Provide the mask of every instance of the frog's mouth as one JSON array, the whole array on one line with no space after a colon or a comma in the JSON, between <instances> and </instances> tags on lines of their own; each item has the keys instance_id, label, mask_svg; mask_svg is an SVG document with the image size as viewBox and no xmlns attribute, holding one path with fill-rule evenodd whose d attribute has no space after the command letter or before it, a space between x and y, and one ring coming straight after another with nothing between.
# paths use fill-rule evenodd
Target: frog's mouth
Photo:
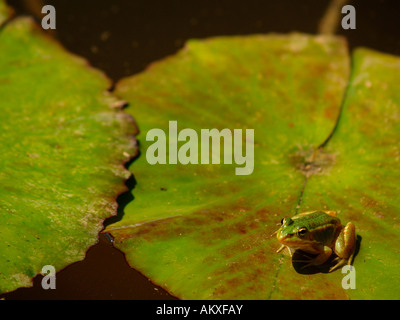
<instances>
[{"instance_id":1,"label":"frog's mouth","mask_svg":"<svg viewBox=\"0 0 400 320\"><path fill-rule=\"evenodd\" d=\"M308 247L314 243L313 241L305 239L299 239L293 238L293 235L287 234L286 235L279 232L277 233L277 238L279 242L286 246L290 247L295 250L300 249L307 247Z\"/></svg>"},{"instance_id":2,"label":"frog's mouth","mask_svg":"<svg viewBox=\"0 0 400 320\"><path fill-rule=\"evenodd\" d=\"M298 249L302 249L310 247L313 243L312 241L299 241L292 240L288 241L280 241L282 244L296 250Z\"/></svg>"}]
</instances>

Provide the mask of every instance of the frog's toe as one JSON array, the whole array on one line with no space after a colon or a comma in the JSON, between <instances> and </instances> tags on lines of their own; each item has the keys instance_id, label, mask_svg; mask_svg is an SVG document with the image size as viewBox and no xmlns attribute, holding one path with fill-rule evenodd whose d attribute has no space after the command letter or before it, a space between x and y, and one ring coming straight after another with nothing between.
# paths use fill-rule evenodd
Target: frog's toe
<instances>
[{"instance_id":1,"label":"frog's toe","mask_svg":"<svg viewBox=\"0 0 400 320\"><path fill-rule=\"evenodd\" d=\"M310 262L310 259L305 260L299 259L292 259L292 263L306 264L300 267L302 268L299 269L304 269L309 267L313 265L314 264Z\"/></svg>"},{"instance_id":2,"label":"frog's toe","mask_svg":"<svg viewBox=\"0 0 400 320\"><path fill-rule=\"evenodd\" d=\"M336 257L333 261L333 262L337 262L334 266L329 269L329 272L331 272L343 266L347 263L347 259L341 259L340 257Z\"/></svg>"},{"instance_id":3,"label":"frog's toe","mask_svg":"<svg viewBox=\"0 0 400 320\"><path fill-rule=\"evenodd\" d=\"M300 270L305 269L310 267L314 267L320 265L319 261L314 258L313 259L309 258L311 259L303 260L292 260L292 262L297 263L302 263L306 265L301 266Z\"/></svg>"},{"instance_id":4,"label":"frog's toe","mask_svg":"<svg viewBox=\"0 0 400 320\"><path fill-rule=\"evenodd\" d=\"M306 264L300 268L302 270L307 268L316 266L316 264L315 264L311 262Z\"/></svg>"},{"instance_id":5,"label":"frog's toe","mask_svg":"<svg viewBox=\"0 0 400 320\"><path fill-rule=\"evenodd\" d=\"M306 260L296 260L298 259L294 260L292 258L292 262L297 263L307 263L312 264L308 262L310 262L310 259Z\"/></svg>"}]
</instances>

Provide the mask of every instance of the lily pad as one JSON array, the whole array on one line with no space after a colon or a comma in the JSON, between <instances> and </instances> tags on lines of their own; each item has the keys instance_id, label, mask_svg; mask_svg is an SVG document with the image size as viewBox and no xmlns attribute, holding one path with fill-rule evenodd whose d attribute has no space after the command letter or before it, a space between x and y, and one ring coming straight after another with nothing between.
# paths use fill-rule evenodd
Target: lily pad
<instances>
[{"instance_id":1,"label":"lily pad","mask_svg":"<svg viewBox=\"0 0 400 320\"><path fill-rule=\"evenodd\" d=\"M275 253L279 246L275 237L270 236L277 228L282 217L294 215L298 210L307 175L306 162L312 151L322 144L334 129L338 117L350 70L346 42L341 38L329 36L312 36L294 33L289 35L264 35L228 37L189 41L183 50L173 56L152 65L144 73L122 80L116 87L116 94L131 104L126 110L135 116L142 134L138 136L141 147L141 155L130 167L138 184L132 192L135 199L126 208L122 220L106 228L114 237L116 246L125 252L129 263L172 294L182 299L265 299L296 298L348 298L341 286L341 274L299 274L293 268L289 258ZM178 130L190 127L200 133L200 129L254 129L254 172L250 175L235 175L236 164L190 164L150 165L146 158L146 151L153 142L146 140L146 133L153 128L161 128L168 135L168 121L177 121ZM330 156L326 156L322 162L329 163Z\"/></svg>"},{"instance_id":2,"label":"lily pad","mask_svg":"<svg viewBox=\"0 0 400 320\"><path fill-rule=\"evenodd\" d=\"M32 277L41 272L43 265L53 265L57 271L73 262L83 259L88 248L96 243L104 219L116 214L116 197L127 189L123 182L131 175L123 165L137 152L133 136L136 132L132 118L121 110L122 102L111 95L107 90L110 85L109 81L102 73L89 67L86 61L67 52L51 39L29 18L19 18L10 21L0 30L0 92L1 100L0 137L0 292L7 292L22 286L30 286Z\"/></svg>"},{"instance_id":3,"label":"lily pad","mask_svg":"<svg viewBox=\"0 0 400 320\"><path fill-rule=\"evenodd\" d=\"M340 120L337 129L325 148L326 152L334 155L334 163L325 174L311 177L307 183L303 196L302 211L307 211L311 208L325 208L338 211L342 220L354 222L361 240L360 250L354 264L356 272L356 290L348 290L348 295L354 299L400 299L399 287L400 283L400 247L396 244L400 243L400 199L398 195L398 187L400 180L400 93L396 86L400 79L400 58L366 49L357 49L353 55L353 68Z\"/></svg>"}]
</instances>

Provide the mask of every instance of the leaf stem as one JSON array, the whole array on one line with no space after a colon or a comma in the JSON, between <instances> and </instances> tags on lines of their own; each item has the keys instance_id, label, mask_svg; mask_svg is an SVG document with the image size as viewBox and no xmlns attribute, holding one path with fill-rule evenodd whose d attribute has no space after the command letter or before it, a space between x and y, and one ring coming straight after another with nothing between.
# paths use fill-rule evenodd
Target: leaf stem
<instances>
[{"instance_id":1,"label":"leaf stem","mask_svg":"<svg viewBox=\"0 0 400 320\"><path fill-rule=\"evenodd\" d=\"M345 5L351 1L348 0L331 0L318 26L318 33L320 34L331 35L335 34L337 30L339 25L341 12L341 8Z\"/></svg>"}]
</instances>

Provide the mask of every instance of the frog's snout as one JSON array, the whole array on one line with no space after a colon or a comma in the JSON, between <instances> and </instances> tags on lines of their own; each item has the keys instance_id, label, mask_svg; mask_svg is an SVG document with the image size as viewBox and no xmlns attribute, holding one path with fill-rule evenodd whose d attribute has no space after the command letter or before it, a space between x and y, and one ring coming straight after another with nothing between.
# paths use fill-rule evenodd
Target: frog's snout
<instances>
[{"instance_id":1,"label":"frog's snout","mask_svg":"<svg viewBox=\"0 0 400 320\"><path fill-rule=\"evenodd\" d=\"M277 232L277 238L279 242L283 242L285 240L287 235L284 233L282 228L280 228Z\"/></svg>"}]
</instances>

